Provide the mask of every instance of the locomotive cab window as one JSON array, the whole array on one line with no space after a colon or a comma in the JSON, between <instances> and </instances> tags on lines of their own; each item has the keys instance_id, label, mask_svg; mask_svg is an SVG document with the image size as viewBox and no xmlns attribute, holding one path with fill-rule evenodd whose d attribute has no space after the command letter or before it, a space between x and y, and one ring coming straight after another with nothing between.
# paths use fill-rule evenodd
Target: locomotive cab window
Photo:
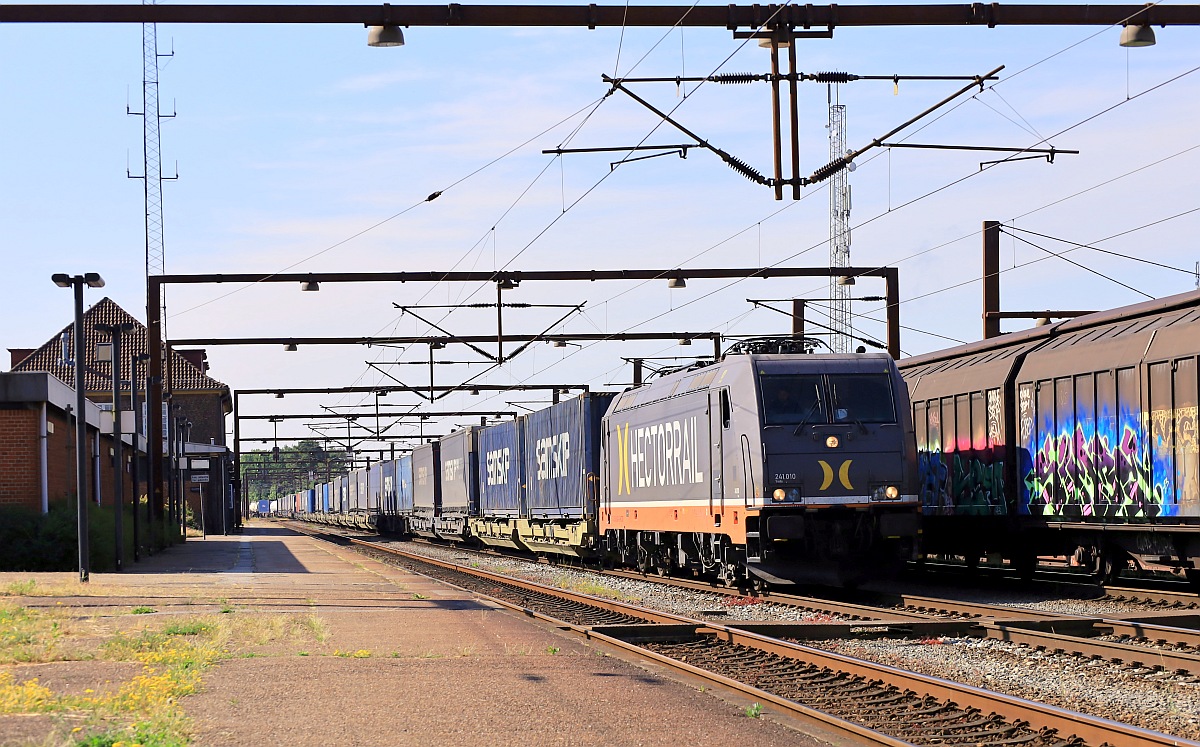
<instances>
[{"instance_id":1,"label":"locomotive cab window","mask_svg":"<svg viewBox=\"0 0 1200 747\"><path fill-rule=\"evenodd\" d=\"M890 378L883 374L846 374L829 376L830 411L835 422L887 423L896 422L895 407L892 392L892 384Z\"/></svg>"},{"instance_id":2,"label":"locomotive cab window","mask_svg":"<svg viewBox=\"0 0 1200 747\"><path fill-rule=\"evenodd\" d=\"M731 422L731 405L729 396L729 392L727 388L720 389L720 401L722 428L729 429Z\"/></svg>"},{"instance_id":3,"label":"locomotive cab window","mask_svg":"<svg viewBox=\"0 0 1200 747\"><path fill-rule=\"evenodd\" d=\"M760 379L763 402L764 424L816 423L827 423L824 377L818 374L802 374L800 375L762 375Z\"/></svg>"},{"instance_id":4,"label":"locomotive cab window","mask_svg":"<svg viewBox=\"0 0 1200 747\"><path fill-rule=\"evenodd\" d=\"M798 375L762 375L760 379L765 424L817 424L846 422L851 423L892 423L897 421L891 381L886 374L802 374Z\"/></svg>"}]
</instances>

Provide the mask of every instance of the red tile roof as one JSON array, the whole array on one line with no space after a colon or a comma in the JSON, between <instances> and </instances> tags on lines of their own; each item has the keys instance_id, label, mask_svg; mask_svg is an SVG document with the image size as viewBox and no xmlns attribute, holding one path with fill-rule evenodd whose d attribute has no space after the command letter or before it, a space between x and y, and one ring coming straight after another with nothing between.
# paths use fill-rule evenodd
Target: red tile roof
<instances>
[{"instance_id":1,"label":"red tile roof","mask_svg":"<svg viewBox=\"0 0 1200 747\"><path fill-rule=\"evenodd\" d=\"M145 326L106 296L84 312L84 374L87 393L110 393L112 386L112 364L97 360L96 344L109 342L109 335L96 329L96 325L133 324L132 330L123 336L121 347L120 376L127 381L131 375L131 353L144 353L147 349L147 331ZM13 371L43 371L51 374L73 388L75 383L73 321L54 337L12 367ZM172 351L168 381L175 393L196 392L221 392L228 398L229 386L210 377L177 351ZM144 362L139 368L139 374L145 376L146 366Z\"/></svg>"}]
</instances>

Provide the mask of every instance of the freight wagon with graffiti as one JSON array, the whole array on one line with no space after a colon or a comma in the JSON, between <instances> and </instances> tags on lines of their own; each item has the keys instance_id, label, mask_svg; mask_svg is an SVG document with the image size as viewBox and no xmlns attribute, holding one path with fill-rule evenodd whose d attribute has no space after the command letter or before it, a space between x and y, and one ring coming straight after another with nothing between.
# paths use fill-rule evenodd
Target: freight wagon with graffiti
<instances>
[{"instance_id":1,"label":"freight wagon with graffiti","mask_svg":"<svg viewBox=\"0 0 1200 747\"><path fill-rule=\"evenodd\" d=\"M1200 352L1200 292L1193 292L1077 318L905 360L899 366L910 389L920 468L925 553L959 555L973 562L985 555L1000 555L1024 572L1032 569L1038 556L1061 555L1109 580L1131 565L1173 569L1200 584L1195 565L1200 555L1200 449L1197 442L1198 356Z\"/></svg>"}]
</instances>

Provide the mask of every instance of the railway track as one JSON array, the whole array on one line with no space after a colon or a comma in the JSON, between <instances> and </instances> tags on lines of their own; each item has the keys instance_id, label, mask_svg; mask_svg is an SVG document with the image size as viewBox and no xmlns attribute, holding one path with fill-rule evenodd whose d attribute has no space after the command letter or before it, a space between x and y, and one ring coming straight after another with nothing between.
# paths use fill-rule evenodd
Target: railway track
<instances>
[{"instance_id":1,"label":"railway track","mask_svg":"<svg viewBox=\"0 0 1200 747\"><path fill-rule=\"evenodd\" d=\"M369 541L295 527L306 534L360 548L377 557L490 598L497 603L731 691L735 691L799 720L872 744L889 746L969 744L978 747L1025 745L1029 747L1161 747L1199 743L822 650L741 625L722 625L673 615L430 558ZM923 621L909 618L896 624L917 625ZM794 633L809 626L796 624L787 627ZM924 621L945 626L948 621Z\"/></svg>"}]
</instances>

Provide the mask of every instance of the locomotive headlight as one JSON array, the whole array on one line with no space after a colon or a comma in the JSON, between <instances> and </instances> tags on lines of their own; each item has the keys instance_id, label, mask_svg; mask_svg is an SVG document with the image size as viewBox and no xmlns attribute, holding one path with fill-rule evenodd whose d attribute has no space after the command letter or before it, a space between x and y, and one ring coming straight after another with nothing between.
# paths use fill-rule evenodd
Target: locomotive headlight
<instances>
[{"instance_id":1,"label":"locomotive headlight","mask_svg":"<svg viewBox=\"0 0 1200 747\"><path fill-rule=\"evenodd\" d=\"M773 491L772 498L774 502L783 502L786 497L786 491L782 488L777 488Z\"/></svg>"},{"instance_id":2,"label":"locomotive headlight","mask_svg":"<svg viewBox=\"0 0 1200 747\"><path fill-rule=\"evenodd\" d=\"M839 441L838 437L834 435L831 435L826 438L825 445L829 448L837 448L839 445Z\"/></svg>"},{"instance_id":3,"label":"locomotive headlight","mask_svg":"<svg viewBox=\"0 0 1200 747\"><path fill-rule=\"evenodd\" d=\"M899 488L895 485L879 485L873 488L871 500L878 501L887 501L896 500L901 497Z\"/></svg>"}]
</instances>

